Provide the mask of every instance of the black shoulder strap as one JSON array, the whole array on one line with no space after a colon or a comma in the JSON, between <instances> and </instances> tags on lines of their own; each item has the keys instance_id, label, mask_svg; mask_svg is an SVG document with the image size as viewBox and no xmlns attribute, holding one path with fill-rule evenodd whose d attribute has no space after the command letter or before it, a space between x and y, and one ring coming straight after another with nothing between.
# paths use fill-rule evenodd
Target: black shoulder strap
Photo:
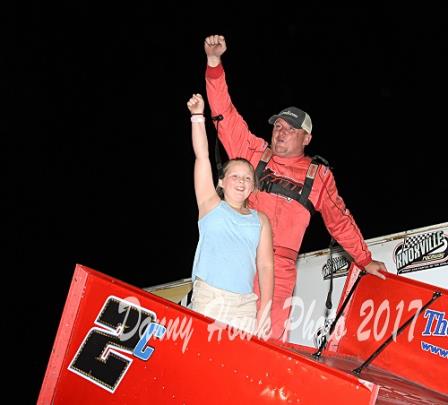
<instances>
[{"instance_id":1,"label":"black shoulder strap","mask_svg":"<svg viewBox=\"0 0 448 405\"><path fill-rule=\"evenodd\" d=\"M270 148L268 147L267 146L255 170L255 175L257 179L261 178L266 166L271 158L272 156L272 152Z\"/></svg>"},{"instance_id":2,"label":"black shoulder strap","mask_svg":"<svg viewBox=\"0 0 448 405\"><path fill-rule=\"evenodd\" d=\"M315 177L319 169L319 165L322 164L328 167L329 165L328 161L319 155L314 155L308 168L305 180L304 185L301 191L299 201L302 205L306 206L305 204L310 201L308 198L311 192ZM314 210L314 205L313 208Z\"/></svg>"},{"instance_id":3,"label":"black shoulder strap","mask_svg":"<svg viewBox=\"0 0 448 405\"><path fill-rule=\"evenodd\" d=\"M215 159L217 170L218 179L221 179L223 176L223 166L220 152L219 145L219 141L218 137L216 137L215 146Z\"/></svg>"},{"instance_id":4,"label":"black shoulder strap","mask_svg":"<svg viewBox=\"0 0 448 405\"><path fill-rule=\"evenodd\" d=\"M222 115L218 115L216 116L212 116L211 118L212 120L217 122L216 126L216 130L215 151L215 162L217 167L217 171L218 179L221 179L223 176L223 167L220 150L219 143L219 122L224 119Z\"/></svg>"},{"instance_id":5,"label":"black shoulder strap","mask_svg":"<svg viewBox=\"0 0 448 405\"><path fill-rule=\"evenodd\" d=\"M312 160L316 162L324 165L325 166L330 167L329 163L326 159L319 155L314 155L312 159Z\"/></svg>"},{"instance_id":6,"label":"black shoulder strap","mask_svg":"<svg viewBox=\"0 0 448 405\"><path fill-rule=\"evenodd\" d=\"M308 168L303 187L299 192L295 189L291 189L280 183L273 183L269 178L270 170L265 168L272 156L272 152L268 146L265 150L255 170L256 178L260 181L261 179L261 190L270 193L278 194L295 200L303 206L313 215L315 212L314 206L309 198L313 185L315 177L321 164L328 166L328 161L318 155L314 156Z\"/></svg>"},{"instance_id":7,"label":"black shoulder strap","mask_svg":"<svg viewBox=\"0 0 448 405\"><path fill-rule=\"evenodd\" d=\"M311 192L315 177L318 171L319 167L319 158L313 157L313 158L308 168L303 187L300 194L299 202L303 205L305 205L308 200L309 196Z\"/></svg>"}]
</instances>

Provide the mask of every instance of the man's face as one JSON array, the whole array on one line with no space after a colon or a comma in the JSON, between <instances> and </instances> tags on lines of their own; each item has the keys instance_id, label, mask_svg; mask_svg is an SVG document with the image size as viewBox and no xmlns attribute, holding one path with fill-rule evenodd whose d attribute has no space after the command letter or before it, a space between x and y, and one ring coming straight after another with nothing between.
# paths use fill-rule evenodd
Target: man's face
<instances>
[{"instance_id":1,"label":"man's face","mask_svg":"<svg viewBox=\"0 0 448 405\"><path fill-rule=\"evenodd\" d=\"M278 118L275 122L273 126L271 145L272 150L274 155L285 157L303 156L305 146L308 145L311 140L312 136L302 129L297 129L293 127L282 118Z\"/></svg>"}]
</instances>

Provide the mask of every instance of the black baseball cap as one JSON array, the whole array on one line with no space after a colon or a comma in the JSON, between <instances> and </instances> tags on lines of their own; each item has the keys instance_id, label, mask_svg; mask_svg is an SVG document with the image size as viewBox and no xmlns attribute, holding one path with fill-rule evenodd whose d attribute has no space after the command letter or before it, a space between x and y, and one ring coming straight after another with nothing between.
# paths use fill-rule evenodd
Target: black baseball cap
<instances>
[{"instance_id":1,"label":"black baseball cap","mask_svg":"<svg viewBox=\"0 0 448 405\"><path fill-rule=\"evenodd\" d=\"M311 135L312 125L310 116L306 112L296 107L292 106L287 108L286 108L281 111L277 114L270 117L268 121L270 124L274 124L277 119L281 118L288 122L289 124L295 128L304 130Z\"/></svg>"}]
</instances>

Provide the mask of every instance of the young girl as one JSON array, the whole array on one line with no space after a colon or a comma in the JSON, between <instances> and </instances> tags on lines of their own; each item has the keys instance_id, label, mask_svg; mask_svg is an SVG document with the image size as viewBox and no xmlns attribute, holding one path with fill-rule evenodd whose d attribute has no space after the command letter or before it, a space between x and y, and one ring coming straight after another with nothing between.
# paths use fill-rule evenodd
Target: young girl
<instances>
[{"instance_id":1,"label":"young girl","mask_svg":"<svg viewBox=\"0 0 448 405\"><path fill-rule=\"evenodd\" d=\"M186 104L192 114L192 142L195 155L194 178L194 185L199 214L198 222L200 235L193 266L193 286L192 309L203 314L246 331L254 333L262 318L264 326L270 323L270 308L273 291L273 253L271 227L265 214L247 208L247 198L254 189L255 176L253 167L246 159L238 158L229 160L223 167L223 177L219 180L217 192L214 185L205 127L204 102L201 94L194 94ZM253 293L254 276L257 275L260 287L260 298ZM257 311L257 299L260 299L258 313Z\"/></svg>"}]
</instances>

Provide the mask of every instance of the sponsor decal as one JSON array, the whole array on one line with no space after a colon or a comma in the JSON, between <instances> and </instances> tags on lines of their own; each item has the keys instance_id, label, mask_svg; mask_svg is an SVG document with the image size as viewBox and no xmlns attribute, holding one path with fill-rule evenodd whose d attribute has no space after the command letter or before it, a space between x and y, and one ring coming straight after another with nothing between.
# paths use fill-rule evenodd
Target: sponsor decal
<instances>
[{"instance_id":1,"label":"sponsor decal","mask_svg":"<svg viewBox=\"0 0 448 405\"><path fill-rule=\"evenodd\" d=\"M336 256L338 257L329 258L322 268L322 275L324 280L330 279L330 273L333 272L333 278L335 278L347 276L350 265L350 260L344 256Z\"/></svg>"},{"instance_id":2,"label":"sponsor decal","mask_svg":"<svg viewBox=\"0 0 448 405\"><path fill-rule=\"evenodd\" d=\"M427 309L424 314L424 316L427 320L424 330L422 333L423 337L427 336L446 337L448 336L448 320L445 316L445 312L438 311ZM446 359L448 358L448 349L421 340L421 349L433 355Z\"/></svg>"},{"instance_id":3,"label":"sponsor decal","mask_svg":"<svg viewBox=\"0 0 448 405\"><path fill-rule=\"evenodd\" d=\"M291 116L295 118L298 118L298 115L288 110L289 111L285 111L280 114L281 115L287 115Z\"/></svg>"},{"instance_id":4,"label":"sponsor decal","mask_svg":"<svg viewBox=\"0 0 448 405\"><path fill-rule=\"evenodd\" d=\"M155 349L148 345L149 340L153 337L160 339L166 334L166 327L156 322L156 313L128 301L110 295L106 300L95 321L95 326L88 331L69 366L68 370L84 378L109 392L114 393L130 367L134 358L145 361L149 360Z\"/></svg>"},{"instance_id":5,"label":"sponsor decal","mask_svg":"<svg viewBox=\"0 0 448 405\"><path fill-rule=\"evenodd\" d=\"M444 336L448 336L448 321L445 316L445 312L435 311L436 310L427 309L424 314L424 318L427 318L427 322L424 330L421 336L436 336L440 337Z\"/></svg>"},{"instance_id":6,"label":"sponsor decal","mask_svg":"<svg viewBox=\"0 0 448 405\"><path fill-rule=\"evenodd\" d=\"M446 265L448 264L448 237L441 231L435 231L408 237L396 247L393 254L397 270L397 274L401 274L429 269Z\"/></svg>"},{"instance_id":7,"label":"sponsor decal","mask_svg":"<svg viewBox=\"0 0 448 405\"><path fill-rule=\"evenodd\" d=\"M448 356L448 350L438 346L422 341L421 342L421 349L430 353L434 355L437 355L447 360Z\"/></svg>"}]
</instances>

